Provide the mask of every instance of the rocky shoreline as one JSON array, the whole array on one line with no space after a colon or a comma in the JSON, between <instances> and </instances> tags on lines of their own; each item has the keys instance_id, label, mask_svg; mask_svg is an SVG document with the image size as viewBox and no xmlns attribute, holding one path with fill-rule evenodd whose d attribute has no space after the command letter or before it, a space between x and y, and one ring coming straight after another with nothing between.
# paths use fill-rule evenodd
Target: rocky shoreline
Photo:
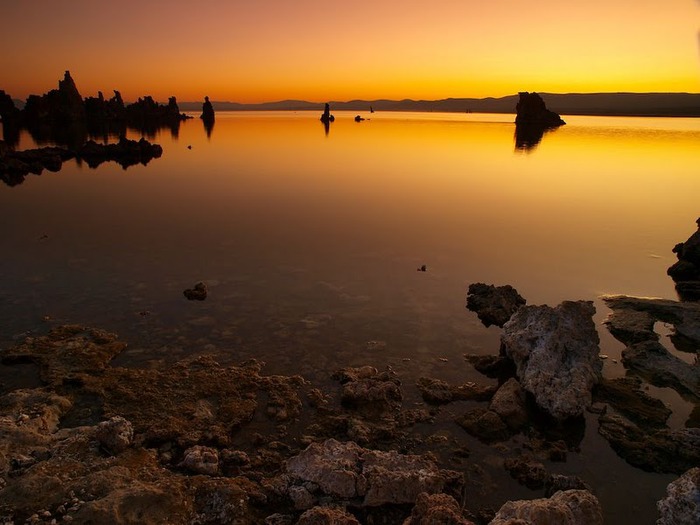
<instances>
[{"instance_id":1,"label":"rocky shoreline","mask_svg":"<svg viewBox=\"0 0 700 525\"><path fill-rule=\"evenodd\" d=\"M598 417L599 432L619 455L637 468L680 475L658 505L661 524L696 523L700 429L692 416L683 429L671 430L665 425L671 411L643 391L641 382L669 386L697 404L700 394L697 369L667 352L652 329L657 319L673 324L686 349L700 347L700 311L694 303L619 297L605 298L612 311L607 323L612 334L627 345L622 357L631 374L627 379L604 380L591 302L569 301L555 307L529 305L513 288L476 284L469 288L468 305L483 321L503 326L500 356L466 356L465 364L499 380L451 385L437 378L422 377L415 383L424 404L405 407L405 385L395 372L368 366L338 369L332 376L336 388L324 390L300 376L263 375L264 364L255 360L224 368L210 356L190 357L163 369L124 368L110 364L127 346L116 335L83 326L56 326L44 336L29 337L0 353L3 367L33 366L42 384L38 388L3 388L0 400L0 518L6 523L108 523L373 524L603 524L603 509L591 484L557 469L578 446L566 433L584 424L584 415ZM544 498L511 501L491 509L468 495L474 485L490 486L468 449L444 443L429 430L443 406L469 403L453 424L504 455L501 468L526 489L544 491ZM527 445L509 448L514 435Z\"/></svg>"}]
</instances>

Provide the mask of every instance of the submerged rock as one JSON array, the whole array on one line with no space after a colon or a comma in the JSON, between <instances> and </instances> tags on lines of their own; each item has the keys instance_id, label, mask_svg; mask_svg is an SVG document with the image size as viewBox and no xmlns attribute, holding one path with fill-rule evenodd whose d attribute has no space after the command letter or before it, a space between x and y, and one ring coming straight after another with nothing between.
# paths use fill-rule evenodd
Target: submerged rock
<instances>
[{"instance_id":1,"label":"submerged rock","mask_svg":"<svg viewBox=\"0 0 700 525\"><path fill-rule=\"evenodd\" d=\"M466 307L471 311L476 312L478 317L486 327L493 325L501 327L508 321L518 308L525 305L526 301L523 297L519 295L516 289L509 285L501 286L488 285L483 283L469 284Z\"/></svg>"},{"instance_id":2,"label":"submerged rock","mask_svg":"<svg viewBox=\"0 0 700 525\"><path fill-rule=\"evenodd\" d=\"M648 471L666 473L675 473L679 474L692 467L700 464L700 428L686 428L675 430L664 429L650 432L635 425L624 417L614 414L602 414L599 419L599 433L608 440L614 450L631 465Z\"/></svg>"},{"instance_id":3,"label":"submerged rock","mask_svg":"<svg viewBox=\"0 0 700 525\"><path fill-rule=\"evenodd\" d=\"M489 525L542 525L546 524L567 525L603 525L602 509L599 502L595 496L586 490L569 490L558 492L548 499L509 501L503 505Z\"/></svg>"},{"instance_id":4,"label":"submerged rock","mask_svg":"<svg viewBox=\"0 0 700 525\"><path fill-rule=\"evenodd\" d=\"M686 472L676 480L668 485L666 497L657 503L660 517L657 521L657 525L697 525L700 521L700 467L695 467Z\"/></svg>"},{"instance_id":5,"label":"submerged rock","mask_svg":"<svg viewBox=\"0 0 700 525\"><path fill-rule=\"evenodd\" d=\"M511 432L506 424L496 412L479 407L467 411L462 416L457 418L455 422L470 434L487 443L504 440L510 438Z\"/></svg>"},{"instance_id":6,"label":"submerged rock","mask_svg":"<svg viewBox=\"0 0 700 525\"><path fill-rule=\"evenodd\" d=\"M441 380L432 378L420 377L416 384L424 400L428 403L437 405L449 403L453 401L464 401L468 400L487 401L493 397L497 387L491 386L481 386L471 382L456 386L451 385Z\"/></svg>"},{"instance_id":7,"label":"submerged rock","mask_svg":"<svg viewBox=\"0 0 700 525\"><path fill-rule=\"evenodd\" d=\"M521 456L516 458L509 458L505 460L504 467L518 483L526 486L531 489L539 489L543 487L548 477L547 471L542 463L528 456Z\"/></svg>"},{"instance_id":8,"label":"submerged rock","mask_svg":"<svg viewBox=\"0 0 700 525\"><path fill-rule=\"evenodd\" d=\"M681 302L659 299L638 298L625 296L608 296L603 298L606 304L612 311L605 322L612 335L627 346L622 353L622 360L625 367L633 371L655 386L673 388L681 395L695 402L700 401L700 367L688 363L670 353L659 341L659 337L654 330L655 323L659 321L672 324L675 332L670 339L678 350L692 350L694 354L700 346L700 303Z\"/></svg>"},{"instance_id":9,"label":"submerged rock","mask_svg":"<svg viewBox=\"0 0 700 525\"><path fill-rule=\"evenodd\" d=\"M495 394L490 402L489 409L498 414L501 419L506 423L511 430L518 430L527 424L528 420L528 414L526 400L526 393L515 378L510 378L507 382L502 385Z\"/></svg>"},{"instance_id":10,"label":"submerged rock","mask_svg":"<svg viewBox=\"0 0 700 525\"><path fill-rule=\"evenodd\" d=\"M518 379L523 388L532 394L538 405L558 420L580 416L591 403L593 386L599 381L602 365L599 356L599 338L592 319L595 309L591 301L566 301L555 308L547 306L522 306L504 326L504 332L501 338L502 351L515 362Z\"/></svg>"},{"instance_id":11,"label":"submerged rock","mask_svg":"<svg viewBox=\"0 0 700 525\"><path fill-rule=\"evenodd\" d=\"M597 387L595 393L595 399L611 404L618 411L635 423L644 427L664 428L667 420L672 412L662 401L651 397L641 390L641 380L630 377L601 381Z\"/></svg>"},{"instance_id":12,"label":"submerged rock","mask_svg":"<svg viewBox=\"0 0 700 525\"><path fill-rule=\"evenodd\" d=\"M207 286L204 282L200 282L196 283L192 289L187 289L183 291L184 296L189 300L195 300L202 301L206 299L208 292Z\"/></svg>"}]
</instances>

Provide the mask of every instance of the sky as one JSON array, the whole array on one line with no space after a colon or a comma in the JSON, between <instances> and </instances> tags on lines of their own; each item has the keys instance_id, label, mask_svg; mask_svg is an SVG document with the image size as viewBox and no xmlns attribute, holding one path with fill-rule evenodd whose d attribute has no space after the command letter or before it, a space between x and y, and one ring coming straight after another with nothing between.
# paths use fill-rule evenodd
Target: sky
<instances>
[{"instance_id":1,"label":"sky","mask_svg":"<svg viewBox=\"0 0 700 525\"><path fill-rule=\"evenodd\" d=\"M147 94L162 102L174 94L179 101L199 101L206 95L215 101L258 102L292 99L315 101L389 98L436 99L452 97L497 97L528 91L560 93L577 92L700 92L700 2L696 0L361 0L345 1L327 0L123 0L118 2L97 0L0 0L0 88L19 99L53 89L68 68L83 96L95 96L100 89L109 97L118 88L127 102Z\"/></svg>"}]
</instances>

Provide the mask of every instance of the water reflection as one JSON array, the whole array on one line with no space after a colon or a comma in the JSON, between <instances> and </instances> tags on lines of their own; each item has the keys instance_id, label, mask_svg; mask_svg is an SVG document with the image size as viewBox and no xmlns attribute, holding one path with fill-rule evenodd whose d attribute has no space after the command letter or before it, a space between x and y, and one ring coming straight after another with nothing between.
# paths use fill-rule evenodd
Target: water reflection
<instances>
[{"instance_id":1,"label":"water reflection","mask_svg":"<svg viewBox=\"0 0 700 525\"><path fill-rule=\"evenodd\" d=\"M212 118L202 118L203 127L205 131L207 138L207 139L211 139L212 134L215 124L215 120L212 116Z\"/></svg>"},{"instance_id":2,"label":"water reflection","mask_svg":"<svg viewBox=\"0 0 700 525\"><path fill-rule=\"evenodd\" d=\"M526 125L516 124L514 137L515 141L515 149L517 150L532 151L537 148L546 133L553 132L556 128L553 129L535 125Z\"/></svg>"}]
</instances>

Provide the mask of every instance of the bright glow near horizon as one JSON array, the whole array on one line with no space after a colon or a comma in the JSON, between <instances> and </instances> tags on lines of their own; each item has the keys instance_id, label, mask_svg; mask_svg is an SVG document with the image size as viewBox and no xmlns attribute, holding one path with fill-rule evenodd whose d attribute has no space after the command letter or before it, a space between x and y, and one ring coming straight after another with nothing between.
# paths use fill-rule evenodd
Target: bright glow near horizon
<instances>
[{"instance_id":1,"label":"bright glow near horizon","mask_svg":"<svg viewBox=\"0 0 700 525\"><path fill-rule=\"evenodd\" d=\"M174 94L181 101L203 99L256 102L293 98L313 101L392 98L435 99L451 97L498 97L522 91L559 92L639 91L700 92L700 59L698 51L700 8L695 0L644 2L628 0L592 0L576 3L547 0L486 2L471 0L357 0L351 4L316 0L199 1L196 5L182 0L127 1L118 2L32 0L4 2L0 9L0 87L17 99L54 89L64 70L69 68L83 96L94 96L99 89L108 96L118 88L127 101L147 94L161 101Z\"/></svg>"}]
</instances>

